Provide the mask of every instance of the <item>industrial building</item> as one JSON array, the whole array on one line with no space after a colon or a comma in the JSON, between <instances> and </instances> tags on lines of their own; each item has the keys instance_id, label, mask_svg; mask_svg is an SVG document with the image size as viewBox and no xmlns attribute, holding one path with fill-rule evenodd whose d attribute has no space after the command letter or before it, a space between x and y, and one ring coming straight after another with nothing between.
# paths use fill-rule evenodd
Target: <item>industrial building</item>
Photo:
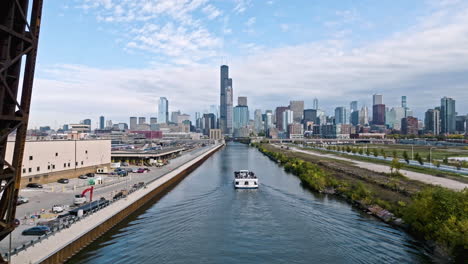
<instances>
[{"instance_id":1,"label":"industrial building","mask_svg":"<svg viewBox=\"0 0 468 264\"><path fill-rule=\"evenodd\" d=\"M98 167L110 166L111 157L111 140L51 140L47 141L27 141L25 144L21 174L22 178L21 185L23 187L29 183L45 183L54 182L61 178L73 178L85 173L95 172ZM13 155L14 143L12 140L7 143L6 160L10 163Z\"/></svg>"}]
</instances>

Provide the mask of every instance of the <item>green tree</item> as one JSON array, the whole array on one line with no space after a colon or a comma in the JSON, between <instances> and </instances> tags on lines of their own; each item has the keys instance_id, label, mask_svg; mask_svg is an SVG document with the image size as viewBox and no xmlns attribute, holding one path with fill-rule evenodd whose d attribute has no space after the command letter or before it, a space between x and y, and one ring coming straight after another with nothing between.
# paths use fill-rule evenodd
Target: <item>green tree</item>
<instances>
[{"instance_id":1,"label":"green tree","mask_svg":"<svg viewBox=\"0 0 468 264\"><path fill-rule=\"evenodd\" d=\"M370 149L368 148L366 148L366 155L369 156L370 156L371 152L370 154Z\"/></svg>"},{"instance_id":2,"label":"green tree","mask_svg":"<svg viewBox=\"0 0 468 264\"><path fill-rule=\"evenodd\" d=\"M448 165L449 161L448 162L448 157L446 157L448 156L444 157L443 162L445 165Z\"/></svg>"},{"instance_id":3,"label":"green tree","mask_svg":"<svg viewBox=\"0 0 468 264\"><path fill-rule=\"evenodd\" d=\"M352 153L355 154L357 153L357 149L356 148L352 148Z\"/></svg>"},{"instance_id":4,"label":"green tree","mask_svg":"<svg viewBox=\"0 0 468 264\"><path fill-rule=\"evenodd\" d=\"M400 163L398 158L393 158L390 169L391 171L392 176L393 174L393 170L395 170L395 174L400 174L400 172L399 172L402 166L402 164Z\"/></svg>"},{"instance_id":5,"label":"green tree","mask_svg":"<svg viewBox=\"0 0 468 264\"><path fill-rule=\"evenodd\" d=\"M393 158L397 158L397 151L395 150L393 150L392 155Z\"/></svg>"},{"instance_id":6,"label":"green tree","mask_svg":"<svg viewBox=\"0 0 468 264\"><path fill-rule=\"evenodd\" d=\"M375 147L373 150L373 155L376 157L378 157L378 151Z\"/></svg>"},{"instance_id":7,"label":"green tree","mask_svg":"<svg viewBox=\"0 0 468 264\"><path fill-rule=\"evenodd\" d=\"M440 167L440 162L436 160L433 160L433 164L438 168Z\"/></svg>"},{"instance_id":8,"label":"green tree","mask_svg":"<svg viewBox=\"0 0 468 264\"><path fill-rule=\"evenodd\" d=\"M362 148L359 148L358 153L361 155L363 155L364 152Z\"/></svg>"},{"instance_id":9,"label":"green tree","mask_svg":"<svg viewBox=\"0 0 468 264\"><path fill-rule=\"evenodd\" d=\"M381 149L380 153L382 157L384 157L385 160L387 157L387 156L386 152L382 149Z\"/></svg>"},{"instance_id":10,"label":"green tree","mask_svg":"<svg viewBox=\"0 0 468 264\"><path fill-rule=\"evenodd\" d=\"M409 164L410 161L409 158L407 151L404 151L403 153L403 157L407 164Z\"/></svg>"},{"instance_id":11,"label":"green tree","mask_svg":"<svg viewBox=\"0 0 468 264\"><path fill-rule=\"evenodd\" d=\"M346 148L346 152L350 153L351 151L351 147L348 145Z\"/></svg>"},{"instance_id":12,"label":"green tree","mask_svg":"<svg viewBox=\"0 0 468 264\"><path fill-rule=\"evenodd\" d=\"M415 155L414 159L420 163L420 165L424 165L422 164L424 163L422 158L419 154L418 151Z\"/></svg>"}]
</instances>

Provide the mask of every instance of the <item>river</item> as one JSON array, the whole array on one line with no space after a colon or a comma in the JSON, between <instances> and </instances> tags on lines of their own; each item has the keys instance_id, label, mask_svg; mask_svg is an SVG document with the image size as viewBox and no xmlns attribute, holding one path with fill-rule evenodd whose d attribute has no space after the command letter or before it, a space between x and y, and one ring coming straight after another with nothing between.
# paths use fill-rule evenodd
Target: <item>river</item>
<instances>
[{"instance_id":1,"label":"river","mask_svg":"<svg viewBox=\"0 0 468 264\"><path fill-rule=\"evenodd\" d=\"M404 232L394 228L352 207L341 199L313 193L302 187L298 178L284 170L255 149L242 144L232 143L212 156L160 200L118 226L73 257L68 263L431 263L431 257L420 243ZM249 169L255 172L259 177L260 188L256 190L235 190L232 183L234 170Z\"/></svg>"}]
</instances>

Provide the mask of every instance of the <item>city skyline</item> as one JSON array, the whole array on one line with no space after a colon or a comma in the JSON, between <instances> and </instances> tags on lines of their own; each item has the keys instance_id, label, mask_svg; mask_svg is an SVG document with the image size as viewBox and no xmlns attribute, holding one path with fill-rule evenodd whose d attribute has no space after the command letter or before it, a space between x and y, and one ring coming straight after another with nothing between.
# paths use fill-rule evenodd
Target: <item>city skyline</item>
<instances>
[{"instance_id":1,"label":"city skyline","mask_svg":"<svg viewBox=\"0 0 468 264\"><path fill-rule=\"evenodd\" d=\"M104 6L103 0L95 3L69 4L61 2L52 2L45 6L46 17L42 26L30 123L32 128L43 124L66 123L101 114L113 120L125 121L128 115L151 116L159 96L171 97L171 107L190 113L202 110L205 103L212 104L219 102L217 75L219 64L228 64L235 79L235 93L248 97L250 105L263 109L272 109L286 100L305 100L305 108L312 108L313 98L320 98L320 107L330 113L338 105L349 105L348 96L371 109L372 103L367 94L379 93L386 95L386 105L397 105L401 95L406 95L416 117L423 118L426 106L438 104L441 96L440 92L464 102L468 100L468 94L461 92L468 86L468 77L465 73L468 59L467 15L468 3L463 1L403 1L364 5L343 3L338 7L330 3L318 3L316 7L301 1L287 4L276 1L256 2L246 0L244 6L235 1L224 3L201 1L190 10L187 3L178 3L160 10L157 14L137 13L150 16L146 22L139 24L128 14L135 9L120 7L121 16L116 15L120 1ZM57 36L70 35L69 31L84 32L91 37L84 38L81 34L57 42ZM468 104L458 104L459 113L468 113ZM122 29L133 37L134 41L125 38ZM141 39L152 40L145 46ZM397 24L393 19L396 15L400 18ZM75 49L77 45L91 48ZM268 26L260 21L269 20ZM254 11L264 9L265 14ZM386 13L376 18L375 14ZM305 12L309 15L297 17ZM184 14L178 18L175 13ZM73 45L64 42L72 41Z\"/></svg>"}]
</instances>

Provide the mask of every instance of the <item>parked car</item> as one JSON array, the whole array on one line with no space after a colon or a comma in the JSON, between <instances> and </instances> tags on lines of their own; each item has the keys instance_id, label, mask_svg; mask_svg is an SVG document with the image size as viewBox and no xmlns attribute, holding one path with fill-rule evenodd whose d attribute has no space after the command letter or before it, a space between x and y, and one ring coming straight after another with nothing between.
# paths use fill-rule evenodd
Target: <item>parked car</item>
<instances>
[{"instance_id":1,"label":"parked car","mask_svg":"<svg viewBox=\"0 0 468 264\"><path fill-rule=\"evenodd\" d=\"M30 183L25 187L30 188L42 188L44 187L40 184L36 183Z\"/></svg>"},{"instance_id":2,"label":"parked car","mask_svg":"<svg viewBox=\"0 0 468 264\"><path fill-rule=\"evenodd\" d=\"M141 168L140 167L137 171L137 173L144 173L147 171L145 169Z\"/></svg>"},{"instance_id":3,"label":"parked car","mask_svg":"<svg viewBox=\"0 0 468 264\"><path fill-rule=\"evenodd\" d=\"M125 167L130 165L126 162L121 162L121 166L125 166Z\"/></svg>"},{"instance_id":4,"label":"parked car","mask_svg":"<svg viewBox=\"0 0 468 264\"><path fill-rule=\"evenodd\" d=\"M63 184L68 184L69 182L69 180L65 178L62 178L60 179L56 182Z\"/></svg>"},{"instance_id":5,"label":"parked car","mask_svg":"<svg viewBox=\"0 0 468 264\"><path fill-rule=\"evenodd\" d=\"M29 201L29 199L25 197L21 196L19 196L17 200L17 205L22 205L20 204L28 203Z\"/></svg>"},{"instance_id":6,"label":"parked car","mask_svg":"<svg viewBox=\"0 0 468 264\"><path fill-rule=\"evenodd\" d=\"M23 235L33 235L40 236L46 234L50 232L50 228L46 226L36 226L31 228L30 228L23 231L22 234Z\"/></svg>"},{"instance_id":7,"label":"parked car","mask_svg":"<svg viewBox=\"0 0 468 264\"><path fill-rule=\"evenodd\" d=\"M133 168L132 171L133 173L137 173L139 169L137 168Z\"/></svg>"},{"instance_id":8,"label":"parked car","mask_svg":"<svg viewBox=\"0 0 468 264\"><path fill-rule=\"evenodd\" d=\"M121 191L115 194L113 198L114 200L120 198L125 197L128 193L128 191L126 190L121 190Z\"/></svg>"},{"instance_id":9,"label":"parked car","mask_svg":"<svg viewBox=\"0 0 468 264\"><path fill-rule=\"evenodd\" d=\"M81 175L77 178L82 179L87 179L88 177L89 176L82 174L84 175Z\"/></svg>"},{"instance_id":10,"label":"parked car","mask_svg":"<svg viewBox=\"0 0 468 264\"><path fill-rule=\"evenodd\" d=\"M96 175L93 173L87 173L86 176L89 177L93 177Z\"/></svg>"},{"instance_id":11,"label":"parked car","mask_svg":"<svg viewBox=\"0 0 468 264\"><path fill-rule=\"evenodd\" d=\"M55 213L60 213L64 211L64 207L61 205L55 205L52 207L52 211Z\"/></svg>"},{"instance_id":12,"label":"parked car","mask_svg":"<svg viewBox=\"0 0 468 264\"><path fill-rule=\"evenodd\" d=\"M86 197L80 194L76 194L78 195L75 195L74 200L74 204L76 205L80 205L86 203L87 199L86 201Z\"/></svg>"},{"instance_id":13,"label":"parked car","mask_svg":"<svg viewBox=\"0 0 468 264\"><path fill-rule=\"evenodd\" d=\"M124 177L124 176L128 176L128 172L125 170L120 170L122 171L118 171L117 174L118 175Z\"/></svg>"}]
</instances>

